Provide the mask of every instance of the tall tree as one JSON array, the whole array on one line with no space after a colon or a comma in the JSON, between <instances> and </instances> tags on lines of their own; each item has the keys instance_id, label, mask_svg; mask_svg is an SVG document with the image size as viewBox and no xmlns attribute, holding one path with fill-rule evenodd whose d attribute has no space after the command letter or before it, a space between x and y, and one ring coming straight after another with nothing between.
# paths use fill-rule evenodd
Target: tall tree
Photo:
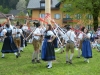
<instances>
[{"instance_id":1,"label":"tall tree","mask_svg":"<svg viewBox=\"0 0 100 75\"><path fill-rule=\"evenodd\" d=\"M19 0L0 0L0 4L5 10L5 8L12 9L16 9L16 4L17 4Z\"/></svg>"},{"instance_id":2,"label":"tall tree","mask_svg":"<svg viewBox=\"0 0 100 75\"><path fill-rule=\"evenodd\" d=\"M9 9L7 8L3 8L0 4L0 12L7 14L9 11Z\"/></svg>"},{"instance_id":3,"label":"tall tree","mask_svg":"<svg viewBox=\"0 0 100 75\"><path fill-rule=\"evenodd\" d=\"M19 1L16 6L16 9L19 10L25 10L26 8L26 1L24 0L19 0Z\"/></svg>"},{"instance_id":4,"label":"tall tree","mask_svg":"<svg viewBox=\"0 0 100 75\"><path fill-rule=\"evenodd\" d=\"M14 9L16 9L16 6L19 0L9 0L9 8Z\"/></svg>"},{"instance_id":5,"label":"tall tree","mask_svg":"<svg viewBox=\"0 0 100 75\"><path fill-rule=\"evenodd\" d=\"M60 3L64 3L62 4L66 7L61 9L65 12L73 13L71 12L76 13L74 12L83 13L87 13L92 14L93 18L93 22L94 30L96 31L98 27L98 19L100 11L100 0L59 0L62 2ZM67 5L70 4L69 6ZM68 7L67 8L67 6L68 6Z\"/></svg>"}]
</instances>

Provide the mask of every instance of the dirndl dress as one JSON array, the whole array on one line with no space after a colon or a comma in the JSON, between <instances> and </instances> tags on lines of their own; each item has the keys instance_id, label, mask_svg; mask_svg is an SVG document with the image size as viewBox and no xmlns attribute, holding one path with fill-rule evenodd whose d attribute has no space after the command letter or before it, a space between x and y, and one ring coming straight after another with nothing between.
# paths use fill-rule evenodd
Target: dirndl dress
<instances>
[{"instance_id":1,"label":"dirndl dress","mask_svg":"<svg viewBox=\"0 0 100 75\"><path fill-rule=\"evenodd\" d=\"M54 46L54 48L58 48L58 38L55 38L53 42Z\"/></svg>"},{"instance_id":2,"label":"dirndl dress","mask_svg":"<svg viewBox=\"0 0 100 75\"><path fill-rule=\"evenodd\" d=\"M42 60L47 61L55 60L55 55L54 46L53 42L48 42L48 40L49 40L51 36L45 36L45 38L42 46L42 50L41 53L42 51L41 56Z\"/></svg>"},{"instance_id":3,"label":"dirndl dress","mask_svg":"<svg viewBox=\"0 0 100 75\"><path fill-rule=\"evenodd\" d=\"M11 29L7 29L7 31L6 36L7 36L4 40L4 41L1 52L4 53L13 53L18 52L18 49L13 40L12 34L12 30Z\"/></svg>"},{"instance_id":4,"label":"dirndl dress","mask_svg":"<svg viewBox=\"0 0 100 75\"><path fill-rule=\"evenodd\" d=\"M22 35L20 36L21 42L21 47L24 47L24 44L26 48L27 44L27 41L25 40L24 39ZM23 32L24 37L26 37L26 32L22 30Z\"/></svg>"},{"instance_id":5,"label":"dirndl dress","mask_svg":"<svg viewBox=\"0 0 100 75\"><path fill-rule=\"evenodd\" d=\"M82 56L85 58L92 58L92 50L90 42L90 40L86 38L86 39L83 40L82 45Z\"/></svg>"}]
</instances>

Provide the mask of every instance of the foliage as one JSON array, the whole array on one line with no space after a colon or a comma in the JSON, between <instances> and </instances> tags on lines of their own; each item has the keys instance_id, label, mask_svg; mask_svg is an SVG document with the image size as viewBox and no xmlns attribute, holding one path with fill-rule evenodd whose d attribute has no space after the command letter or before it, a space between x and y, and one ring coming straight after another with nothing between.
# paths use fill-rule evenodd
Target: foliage
<instances>
[{"instance_id":1,"label":"foliage","mask_svg":"<svg viewBox=\"0 0 100 75\"><path fill-rule=\"evenodd\" d=\"M16 7L16 5L19 0L0 0L0 6L1 4L3 8L15 9Z\"/></svg>"},{"instance_id":2,"label":"foliage","mask_svg":"<svg viewBox=\"0 0 100 75\"><path fill-rule=\"evenodd\" d=\"M8 13L9 12L9 8L3 8L1 5L0 7L0 12L4 13Z\"/></svg>"},{"instance_id":3,"label":"foliage","mask_svg":"<svg viewBox=\"0 0 100 75\"><path fill-rule=\"evenodd\" d=\"M41 63L39 64L32 64L31 62L33 50L33 45L29 44L28 45L24 50L24 52L21 52L21 58L20 56L17 60L16 57L15 58L14 54L6 54L4 59L0 58L0 75L100 75L100 67L99 69L100 63L100 53L98 53L94 48L93 53L93 58L90 59L90 63L89 64L83 61L84 60L81 56L81 58L76 58L78 52L75 50L74 58L73 59L73 63L72 65L68 64L65 64L66 56L66 52L63 54L56 53L56 61L53 61L53 67L51 69L47 69L46 66L47 62L41 61ZM0 49L2 49L2 45L0 42ZM0 55L1 57L1 52Z\"/></svg>"},{"instance_id":4,"label":"foliage","mask_svg":"<svg viewBox=\"0 0 100 75\"><path fill-rule=\"evenodd\" d=\"M25 10L26 8L26 1L24 0L19 0L19 1L16 6L16 9L19 10Z\"/></svg>"},{"instance_id":5,"label":"foliage","mask_svg":"<svg viewBox=\"0 0 100 75\"><path fill-rule=\"evenodd\" d=\"M98 26L98 19L100 11L100 0L59 0L62 2L60 3L64 3L62 4L67 6L63 8L64 7L60 8L63 9L61 10L67 13L76 14L80 13L82 15L87 14L91 14L93 17L93 21L94 29L96 30ZM84 17L84 16L83 15L83 17Z\"/></svg>"},{"instance_id":6,"label":"foliage","mask_svg":"<svg viewBox=\"0 0 100 75\"><path fill-rule=\"evenodd\" d=\"M0 0L0 12L4 13L8 13L11 9L16 9L16 6L19 1L20 0ZM29 1L30 0L25 0L25 1L22 5L21 7L24 6L23 8L25 9ZM26 3L25 4L25 2L26 2ZM24 4L26 5L23 5ZM4 10L1 10L2 9Z\"/></svg>"},{"instance_id":7,"label":"foliage","mask_svg":"<svg viewBox=\"0 0 100 75\"><path fill-rule=\"evenodd\" d=\"M22 24L26 21L24 20L26 19L22 18L26 16L22 10L17 16L20 18L16 19L18 21Z\"/></svg>"}]
</instances>

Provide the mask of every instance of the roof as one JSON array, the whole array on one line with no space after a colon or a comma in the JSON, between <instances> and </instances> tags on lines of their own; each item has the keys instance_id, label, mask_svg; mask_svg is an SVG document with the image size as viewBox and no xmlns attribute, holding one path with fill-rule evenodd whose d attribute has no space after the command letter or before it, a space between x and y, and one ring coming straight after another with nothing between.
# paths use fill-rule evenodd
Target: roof
<instances>
[{"instance_id":1,"label":"roof","mask_svg":"<svg viewBox=\"0 0 100 75\"><path fill-rule=\"evenodd\" d=\"M30 0L28 4L27 8L30 9L40 8L40 1L42 0ZM52 5L51 6L53 9L56 5L57 4L59 3L59 0L52 0Z\"/></svg>"},{"instance_id":2,"label":"roof","mask_svg":"<svg viewBox=\"0 0 100 75\"><path fill-rule=\"evenodd\" d=\"M21 11L22 10L12 10L8 13L11 14L15 15L14 16L18 15ZM22 11L26 14L28 13L26 10Z\"/></svg>"},{"instance_id":3,"label":"roof","mask_svg":"<svg viewBox=\"0 0 100 75\"><path fill-rule=\"evenodd\" d=\"M14 14L5 14L6 17L12 16Z\"/></svg>"},{"instance_id":4,"label":"roof","mask_svg":"<svg viewBox=\"0 0 100 75\"><path fill-rule=\"evenodd\" d=\"M0 12L0 18L7 18L6 15Z\"/></svg>"}]
</instances>

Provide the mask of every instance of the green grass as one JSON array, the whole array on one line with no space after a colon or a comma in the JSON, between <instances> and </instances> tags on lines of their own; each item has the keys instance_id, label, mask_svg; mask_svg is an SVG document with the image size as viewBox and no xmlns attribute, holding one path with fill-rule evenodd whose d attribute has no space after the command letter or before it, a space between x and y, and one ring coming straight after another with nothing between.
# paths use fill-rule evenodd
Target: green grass
<instances>
[{"instance_id":1,"label":"green grass","mask_svg":"<svg viewBox=\"0 0 100 75\"><path fill-rule=\"evenodd\" d=\"M45 62L41 60L41 64L32 64L31 62L33 50L33 46L29 44L24 50L25 51L21 53L21 58L20 56L17 60L16 57L15 58L14 54L6 54L5 58L3 59L4 58L0 58L0 75L100 75L100 53L99 53L95 50L93 50L93 58L90 59L90 63L89 64L85 62L84 63L84 59L82 57L78 59L77 57L76 59L77 53L77 52L76 50L74 56L73 60L73 64L72 65L68 64L65 64L66 54L66 53L61 54L57 53L56 54L56 59L53 63L53 68L49 69L48 69L45 67L47 63L48 62ZM2 47L2 43L0 43L0 50ZM1 57L1 52L0 55Z\"/></svg>"}]
</instances>

